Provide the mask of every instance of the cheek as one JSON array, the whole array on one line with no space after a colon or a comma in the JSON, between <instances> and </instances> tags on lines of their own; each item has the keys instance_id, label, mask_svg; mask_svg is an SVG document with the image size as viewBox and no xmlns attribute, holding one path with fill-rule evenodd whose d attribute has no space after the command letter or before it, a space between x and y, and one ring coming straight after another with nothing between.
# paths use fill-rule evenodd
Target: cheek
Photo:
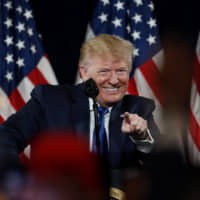
<instances>
[{"instance_id":1,"label":"cheek","mask_svg":"<svg viewBox=\"0 0 200 200\"><path fill-rule=\"evenodd\" d=\"M130 76L122 76L124 77L120 77L119 80L124 86L127 85L128 85L129 77Z\"/></svg>"},{"instance_id":2,"label":"cheek","mask_svg":"<svg viewBox=\"0 0 200 200\"><path fill-rule=\"evenodd\" d=\"M100 76L96 76L98 77L94 77L94 79L96 82L98 86L100 86L105 83L107 79L105 78L107 77Z\"/></svg>"}]
</instances>

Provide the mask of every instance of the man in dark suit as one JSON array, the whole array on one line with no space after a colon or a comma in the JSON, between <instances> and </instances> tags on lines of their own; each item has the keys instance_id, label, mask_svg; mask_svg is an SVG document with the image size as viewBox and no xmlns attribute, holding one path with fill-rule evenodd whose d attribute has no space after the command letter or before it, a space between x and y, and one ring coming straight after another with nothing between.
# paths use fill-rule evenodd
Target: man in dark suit
<instances>
[{"instance_id":1,"label":"man in dark suit","mask_svg":"<svg viewBox=\"0 0 200 200\"><path fill-rule=\"evenodd\" d=\"M153 119L152 113L155 107L153 101L143 97L126 95L128 86L129 74L131 70L132 62L132 57L134 48L131 43L116 36L103 34L84 43L80 51L79 69L81 77L84 82L90 78L94 79L99 89L99 93L96 99L99 106L104 108L108 108L104 121L105 130L108 152L107 156L108 158L109 166L113 169L130 166L138 161L139 154L148 154L151 150L154 144L154 138L158 131ZM18 154L24 150L34 136L42 132L49 130L72 130L80 137L88 139L90 151L93 151L94 141L93 131L94 127L94 119L91 99L86 96L83 89L85 84L83 83L75 86L63 85L56 86L46 85L40 85L33 90L31 100L20 110L0 126L0 144L1 148L6 148L8 154L14 158L18 157Z\"/></svg>"}]
</instances>

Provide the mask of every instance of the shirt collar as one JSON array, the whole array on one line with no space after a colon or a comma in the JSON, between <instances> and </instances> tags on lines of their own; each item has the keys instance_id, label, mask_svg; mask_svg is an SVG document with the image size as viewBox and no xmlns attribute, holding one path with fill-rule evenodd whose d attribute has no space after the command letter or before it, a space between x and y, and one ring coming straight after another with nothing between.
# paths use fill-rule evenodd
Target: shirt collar
<instances>
[{"instance_id":1,"label":"shirt collar","mask_svg":"<svg viewBox=\"0 0 200 200\"><path fill-rule=\"evenodd\" d=\"M93 111L93 99L89 97L89 110L92 111ZM111 111L113 107L114 106L112 106L108 108L108 111L111 112ZM99 105L99 103L97 102L98 107Z\"/></svg>"}]
</instances>

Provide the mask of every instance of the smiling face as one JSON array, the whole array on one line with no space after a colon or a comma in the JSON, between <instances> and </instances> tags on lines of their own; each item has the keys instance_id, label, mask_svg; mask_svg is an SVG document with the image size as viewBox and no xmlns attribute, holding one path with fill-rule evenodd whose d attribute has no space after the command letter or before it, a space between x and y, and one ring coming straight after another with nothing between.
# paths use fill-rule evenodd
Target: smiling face
<instances>
[{"instance_id":1,"label":"smiling face","mask_svg":"<svg viewBox=\"0 0 200 200\"><path fill-rule=\"evenodd\" d=\"M129 76L129 72L128 63L122 60L111 60L106 58L102 58L96 57L92 59L92 63L90 66L86 67L81 67L80 70L81 76L84 82L90 78L93 78L97 84L97 85L99 89L99 95L97 96L97 100L100 105L104 107L108 107L121 100L127 91L128 85Z\"/></svg>"}]
</instances>

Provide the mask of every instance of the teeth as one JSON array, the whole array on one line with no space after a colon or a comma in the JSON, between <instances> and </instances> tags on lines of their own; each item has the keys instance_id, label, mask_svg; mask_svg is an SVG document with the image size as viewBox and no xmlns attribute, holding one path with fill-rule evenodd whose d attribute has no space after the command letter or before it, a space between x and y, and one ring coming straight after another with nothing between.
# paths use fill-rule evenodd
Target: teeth
<instances>
[{"instance_id":1,"label":"teeth","mask_svg":"<svg viewBox=\"0 0 200 200\"><path fill-rule=\"evenodd\" d=\"M119 89L115 88L104 88L105 90L110 91L117 91Z\"/></svg>"}]
</instances>

